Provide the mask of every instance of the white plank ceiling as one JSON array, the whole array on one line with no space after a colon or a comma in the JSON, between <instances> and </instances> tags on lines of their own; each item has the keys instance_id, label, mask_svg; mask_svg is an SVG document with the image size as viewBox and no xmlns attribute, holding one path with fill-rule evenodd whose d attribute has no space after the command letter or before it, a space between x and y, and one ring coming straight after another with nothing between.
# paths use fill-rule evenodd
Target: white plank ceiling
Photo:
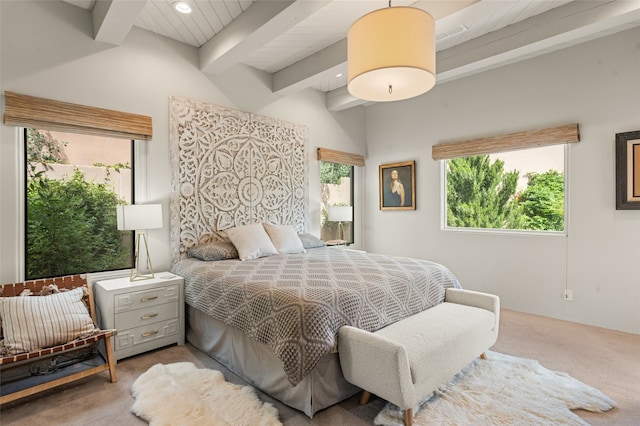
<instances>
[{"instance_id":1,"label":"white plank ceiling","mask_svg":"<svg viewBox=\"0 0 640 426\"><path fill-rule=\"evenodd\" d=\"M223 73L236 64L244 64L272 74L272 91L284 95L311 87L326 93L328 109L340 110L364 103L346 92L346 35L351 24L361 16L373 10L388 6L388 1L378 0L186 0L193 9L190 15L180 14L173 9L174 0L64 0L91 12L96 40L121 45L133 25L200 49L200 69L207 74ZM436 20L437 81L442 82L527 58L640 25L640 0L422 0L416 1L396 0L391 6L409 5L429 11Z\"/></svg>"}]
</instances>

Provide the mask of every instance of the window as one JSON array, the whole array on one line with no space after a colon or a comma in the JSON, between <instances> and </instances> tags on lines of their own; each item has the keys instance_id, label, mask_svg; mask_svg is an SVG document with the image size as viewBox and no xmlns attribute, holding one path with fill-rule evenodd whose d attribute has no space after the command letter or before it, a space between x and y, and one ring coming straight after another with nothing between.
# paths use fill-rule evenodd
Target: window
<instances>
[{"instance_id":1,"label":"window","mask_svg":"<svg viewBox=\"0 0 640 426\"><path fill-rule=\"evenodd\" d=\"M344 241L346 245L354 243L353 228L353 212L354 172L354 167L348 164L320 161L320 168L321 198L321 239L325 241Z\"/></svg>"},{"instance_id":2,"label":"window","mask_svg":"<svg viewBox=\"0 0 640 426\"><path fill-rule=\"evenodd\" d=\"M450 228L490 229L553 232L565 231L566 148L566 144L579 142L579 124L569 124L550 128L546 128L450 143L435 144L432 148L432 159L445 160L443 170L444 226Z\"/></svg>"},{"instance_id":3,"label":"window","mask_svg":"<svg viewBox=\"0 0 640 426\"><path fill-rule=\"evenodd\" d=\"M364 159L362 155L343 152L325 148L318 148L317 157L320 162L321 204L321 238L325 241L335 241L339 244L354 244L353 202L354 198L354 166L364 166Z\"/></svg>"},{"instance_id":4,"label":"window","mask_svg":"<svg viewBox=\"0 0 640 426\"><path fill-rule=\"evenodd\" d=\"M445 226L451 228L491 229L562 232L565 228L565 146L555 145L547 147L529 149L510 152L463 157L446 160L445 169L446 204Z\"/></svg>"},{"instance_id":5,"label":"window","mask_svg":"<svg viewBox=\"0 0 640 426\"><path fill-rule=\"evenodd\" d=\"M152 137L152 120L149 116L65 102L5 91L3 125L23 128L25 168L25 202L25 243L25 279L132 267L132 243L128 244L127 236L115 232L115 204L133 200L133 141L150 141ZM99 145L101 139L105 143L95 153L72 159L76 149L71 147L71 139L78 134L84 135L81 145L95 150ZM112 177L130 175L128 184L120 183L116 185ZM136 158L144 157L144 149L136 142ZM122 160L113 160L107 155L116 152L122 155ZM72 168L61 175L55 175L66 165ZM95 177L89 171L98 171ZM129 148L120 148L119 143Z\"/></svg>"},{"instance_id":6,"label":"window","mask_svg":"<svg viewBox=\"0 0 640 426\"><path fill-rule=\"evenodd\" d=\"M116 225L116 205L133 203L133 140L29 128L25 128L25 176L26 186L25 257L26 279L130 268L133 264L133 245L131 233L118 231Z\"/></svg>"}]
</instances>

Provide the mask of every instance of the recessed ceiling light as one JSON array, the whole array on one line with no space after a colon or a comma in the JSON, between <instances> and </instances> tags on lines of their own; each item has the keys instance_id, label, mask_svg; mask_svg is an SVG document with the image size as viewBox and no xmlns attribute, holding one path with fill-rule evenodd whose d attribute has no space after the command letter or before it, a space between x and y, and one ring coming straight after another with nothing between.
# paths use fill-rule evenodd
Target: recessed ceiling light
<instances>
[{"instance_id":1,"label":"recessed ceiling light","mask_svg":"<svg viewBox=\"0 0 640 426\"><path fill-rule=\"evenodd\" d=\"M189 4L183 1L173 2L173 6L175 9L177 11L184 14L188 14L192 12L192 10Z\"/></svg>"}]
</instances>

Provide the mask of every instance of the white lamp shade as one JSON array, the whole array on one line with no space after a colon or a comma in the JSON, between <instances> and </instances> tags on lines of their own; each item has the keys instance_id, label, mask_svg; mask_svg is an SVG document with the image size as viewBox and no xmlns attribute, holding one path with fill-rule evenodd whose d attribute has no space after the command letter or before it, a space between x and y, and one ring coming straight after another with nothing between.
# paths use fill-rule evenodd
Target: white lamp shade
<instances>
[{"instance_id":1,"label":"white lamp shade","mask_svg":"<svg viewBox=\"0 0 640 426\"><path fill-rule=\"evenodd\" d=\"M351 27L348 33L348 92L358 98L371 101L392 101L405 99L417 96L431 89L435 84L436 79L435 38L435 21L427 11L411 7L389 7L374 11L358 19Z\"/></svg>"},{"instance_id":2,"label":"white lamp shade","mask_svg":"<svg viewBox=\"0 0 640 426\"><path fill-rule=\"evenodd\" d=\"M162 205L158 204L148 204L144 205L138 204L132 205L120 205L116 207L117 221L117 226L118 230L141 230L162 228Z\"/></svg>"},{"instance_id":3,"label":"white lamp shade","mask_svg":"<svg viewBox=\"0 0 640 426\"><path fill-rule=\"evenodd\" d=\"M332 222L352 222L352 206L328 206L328 220Z\"/></svg>"}]
</instances>

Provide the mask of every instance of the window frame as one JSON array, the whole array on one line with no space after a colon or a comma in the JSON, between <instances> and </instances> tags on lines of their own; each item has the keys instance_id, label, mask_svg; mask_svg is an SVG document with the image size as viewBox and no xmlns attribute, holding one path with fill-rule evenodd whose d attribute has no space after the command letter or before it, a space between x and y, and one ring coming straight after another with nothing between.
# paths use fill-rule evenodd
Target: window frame
<instances>
[{"instance_id":1,"label":"window frame","mask_svg":"<svg viewBox=\"0 0 640 426\"><path fill-rule=\"evenodd\" d=\"M26 168L26 133L27 127L17 127L18 134L17 139L20 149L18 149L16 173L19 175L17 179L19 187L17 192L18 234L18 240L16 245L18 264L18 281L24 281L26 276L26 235L27 231L26 226L27 222L26 217L27 212L26 207L27 203L26 194L27 177ZM147 199L147 166L148 158L147 145L146 141L132 138L132 203L144 203ZM125 276L129 273L130 269L123 269L102 271L87 273L94 280L113 278Z\"/></svg>"},{"instance_id":2,"label":"window frame","mask_svg":"<svg viewBox=\"0 0 640 426\"><path fill-rule=\"evenodd\" d=\"M356 166L345 162L331 161L327 159L323 159L318 161L319 167L321 171L322 167L322 163L331 163L348 165L350 168L350 183L349 187L350 193L350 205L352 208L352 218L351 225L349 228L350 232L349 236L351 240L345 243L346 246L355 245L356 243L355 239L356 213L356 205L355 182ZM320 233L322 233L323 224L322 219L322 214L321 212L320 229L321 229ZM319 181L319 185L323 184Z\"/></svg>"},{"instance_id":3,"label":"window frame","mask_svg":"<svg viewBox=\"0 0 640 426\"><path fill-rule=\"evenodd\" d=\"M363 172L362 171L365 165L364 155L351 153L327 148L317 147L316 152L316 157L318 161L318 167L320 174L321 162L330 162L351 165L351 197L352 215L351 236L353 247L358 247L365 242L361 227L356 228L356 218L360 218L362 213L359 207L364 204L363 193L362 188L364 184ZM321 234L322 226L322 214L320 214L319 230ZM356 178L360 183L356 186L355 184ZM320 185L320 178L318 182Z\"/></svg>"},{"instance_id":4,"label":"window frame","mask_svg":"<svg viewBox=\"0 0 640 426\"><path fill-rule=\"evenodd\" d=\"M520 235L533 236L554 236L567 237L569 234L569 212L570 208L569 195L570 155L570 148L571 144L564 144L563 150L564 160L564 227L563 231L555 231L551 230L547 231L537 230L513 229L481 228L453 227L447 225L447 162L449 159L440 160L440 197L441 201L440 218L440 227L441 231L474 233L483 234ZM518 149L518 151L525 151L529 149L535 149L540 147L532 147L525 149ZM471 156L480 154L471 154Z\"/></svg>"}]
</instances>

